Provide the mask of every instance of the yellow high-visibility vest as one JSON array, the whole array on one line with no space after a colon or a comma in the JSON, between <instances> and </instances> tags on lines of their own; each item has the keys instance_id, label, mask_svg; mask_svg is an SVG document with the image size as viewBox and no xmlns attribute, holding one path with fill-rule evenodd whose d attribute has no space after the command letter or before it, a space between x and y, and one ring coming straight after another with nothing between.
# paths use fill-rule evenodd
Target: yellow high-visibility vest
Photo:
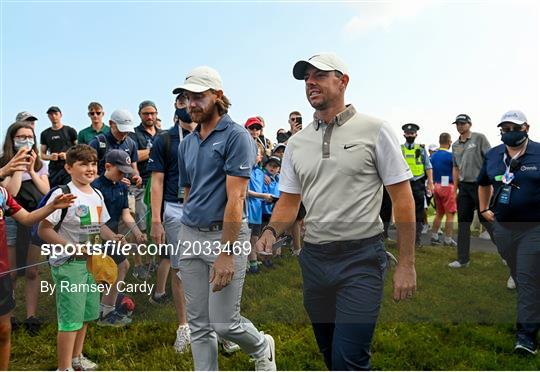
<instances>
[{"instance_id":1,"label":"yellow high-visibility vest","mask_svg":"<svg viewBox=\"0 0 540 372\"><path fill-rule=\"evenodd\" d=\"M402 152L407 163L414 177L423 176L425 172L424 162L422 157L423 147L415 143L413 149L408 149L405 145L401 145Z\"/></svg>"}]
</instances>

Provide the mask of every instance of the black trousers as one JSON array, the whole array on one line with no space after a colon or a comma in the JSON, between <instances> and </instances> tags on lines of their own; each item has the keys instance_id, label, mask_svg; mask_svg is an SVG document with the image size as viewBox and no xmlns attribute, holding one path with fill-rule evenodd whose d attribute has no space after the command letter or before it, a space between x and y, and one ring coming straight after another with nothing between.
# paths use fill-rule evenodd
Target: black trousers
<instances>
[{"instance_id":1,"label":"black trousers","mask_svg":"<svg viewBox=\"0 0 540 372\"><path fill-rule=\"evenodd\" d=\"M425 197L425 177L415 181L410 181L413 195L415 204L415 211L416 231L416 235L415 244L420 244L421 240L421 234L423 226L423 221Z\"/></svg>"},{"instance_id":2,"label":"black trousers","mask_svg":"<svg viewBox=\"0 0 540 372\"><path fill-rule=\"evenodd\" d=\"M474 216L475 209L477 211L480 222L485 227L493 241L492 225L479 213L478 183L460 182L458 187L459 191L457 198L458 230L457 250L458 256L458 260L462 265L470 261L470 229Z\"/></svg>"}]
</instances>

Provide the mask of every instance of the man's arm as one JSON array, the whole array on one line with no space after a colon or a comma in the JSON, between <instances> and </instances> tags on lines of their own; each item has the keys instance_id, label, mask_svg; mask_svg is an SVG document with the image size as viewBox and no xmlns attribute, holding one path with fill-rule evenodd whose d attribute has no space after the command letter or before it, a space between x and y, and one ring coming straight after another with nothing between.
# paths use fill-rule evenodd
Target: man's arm
<instances>
[{"instance_id":1,"label":"man's arm","mask_svg":"<svg viewBox=\"0 0 540 372\"><path fill-rule=\"evenodd\" d=\"M142 150L138 150L137 152L138 156L138 160L141 161L145 161L149 159L150 155L150 149L144 149Z\"/></svg>"},{"instance_id":2,"label":"man's arm","mask_svg":"<svg viewBox=\"0 0 540 372\"><path fill-rule=\"evenodd\" d=\"M186 204L188 200L190 191L190 187L184 187L184 204Z\"/></svg>"},{"instance_id":3,"label":"man's arm","mask_svg":"<svg viewBox=\"0 0 540 372\"><path fill-rule=\"evenodd\" d=\"M47 145L43 144L41 144L40 147L40 156L42 160L51 160L51 156L47 154L47 149L48 151Z\"/></svg>"},{"instance_id":4,"label":"man's arm","mask_svg":"<svg viewBox=\"0 0 540 372\"><path fill-rule=\"evenodd\" d=\"M412 296L416 290L415 252L414 254L415 228L414 201L409 181L404 181L396 184L385 186L393 203L395 223L397 228L397 242L399 253L399 261L393 278L394 286L393 298L398 301Z\"/></svg>"},{"instance_id":5,"label":"man's arm","mask_svg":"<svg viewBox=\"0 0 540 372\"><path fill-rule=\"evenodd\" d=\"M161 215L161 209L163 201L164 179L164 172L152 172L151 179L151 203L152 223L151 232L152 238L156 244L160 244L164 242L165 238L165 232L162 224Z\"/></svg>"},{"instance_id":6,"label":"man's arm","mask_svg":"<svg viewBox=\"0 0 540 372\"><path fill-rule=\"evenodd\" d=\"M454 186L454 193L456 193L456 195L458 191L459 179L459 168L455 166L453 166L452 170L452 174Z\"/></svg>"}]
</instances>

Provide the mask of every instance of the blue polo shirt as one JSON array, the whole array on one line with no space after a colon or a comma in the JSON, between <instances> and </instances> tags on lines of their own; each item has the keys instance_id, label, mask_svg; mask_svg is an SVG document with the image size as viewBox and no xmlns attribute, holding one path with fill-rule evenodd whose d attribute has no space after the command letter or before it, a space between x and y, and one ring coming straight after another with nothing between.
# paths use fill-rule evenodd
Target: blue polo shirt
<instances>
[{"instance_id":1,"label":"blue polo shirt","mask_svg":"<svg viewBox=\"0 0 540 372\"><path fill-rule=\"evenodd\" d=\"M109 221L105 224L113 231L118 233L118 226L124 209L129 208L128 201L128 186L120 182L114 183L103 175L102 175L92 182L92 186L101 191L110 216Z\"/></svg>"},{"instance_id":2,"label":"blue polo shirt","mask_svg":"<svg viewBox=\"0 0 540 372\"><path fill-rule=\"evenodd\" d=\"M494 212L497 220L502 223L519 222L526 222L530 223L519 226L529 226L532 221L536 226L540 221L540 144L529 140L525 153L514 161L515 165L511 170L514 174L515 178L512 182L516 187L511 188L509 205L496 202L491 208ZM505 173L506 167L503 160L506 149L506 145L502 144L493 148L487 152L486 157L478 177L478 183L483 186L492 185L494 188L493 197L495 201L503 184L500 177ZM507 153L507 165L510 158Z\"/></svg>"},{"instance_id":3,"label":"blue polo shirt","mask_svg":"<svg viewBox=\"0 0 540 372\"><path fill-rule=\"evenodd\" d=\"M248 195L248 219L249 223L254 224L262 224L262 204L263 200L259 198L249 197ZM262 170L256 165L252 168L248 189L258 193L262 193L264 182L264 174Z\"/></svg>"},{"instance_id":4,"label":"blue polo shirt","mask_svg":"<svg viewBox=\"0 0 540 372\"><path fill-rule=\"evenodd\" d=\"M433 173L433 179L434 183L441 183L441 176L449 176L449 182L452 183L453 181L452 173L453 163L452 153L446 149L441 148L433 154L430 159L432 165Z\"/></svg>"},{"instance_id":5,"label":"blue polo shirt","mask_svg":"<svg viewBox=\"0 0 540 372\"><path fill-rule=\"evenodd\" d=\"M137 145L129 136L123 141L119 143L113 135L112 130L104 135L106 142L106 152L111 150L116 149L124 150L130 157L132 162L138 162ZM101 157L99 156L100 152L99 147L100 149L99 135L93 138L88 145L94 148L98 153L98 174L102 175L105 170L105 156Z\"/></svg>"},{"instance_id":6,"label":"blue polo shirt","mask_svg":"<svg viewBox=\"0 0 540 372\"><path fill-rule=\"evenodd\" d=\"M155 139L159 134L163 132L161 129L156 128L156 132L154 136L147 132L144 125L141 123L139 126L135 127L134 132L129 133L129 137L136 143L138 150L152 149ZM150 175L150 171L148 171L147 167L149 160L139 161L138 160L137 165L142 181L143 186L146 185L148 179Z\"/></svg>"},{"instance_id":7,"label":"blue polo shirt","mask_svg":"<svg viewBox=\"0 0 540 372\"><path fill-rule=\"evenodd\" d=\"M247 130L233 121L227 113L221 117L216 127L203 142L200 137L199 128L185 138L180 144L178 154L179 178L179 187L190 187L189 199L184 205L184 213L181 220L183 224L193 227L207 227L216 222L222 222L227 201L226 186L226 176L232 176L243 177L249 179L256 160L256 145Z\"/></svg>"},{"instance_id":8,"label":"blue polo shirt","mask_svg":"<svg viewBox=\"0 0 540 372\"><path fill-rule=\"evenodd\" d=\"M176 124L166 132L155 137L149 159L147 169L149 173L156 172L164 173L164 193L163 197L165 201L180 203L178 182L179 178L178 163L178 148L180 143L179 124ZM165 135L169 135L169 148L167 153L166 146ZM189 135L189 131L181 129L184 137Z\"/></svg>"},{"instance_id":9,"label":"blue polo shirt","mask_svg":"<svg viewBox=\"0 0 540 372\"><path fill-rule=\"evenodd\" d=\"M264 174L268 176L271 180L270 184L264 183L262 192L270 194L276 197L280 197L279 182L279 175L273 176L265 170ZM262 206L263 210L262 211L264 215L271 215L275 203L269 203L263 200Z\"/></svg>"}]
</instances>

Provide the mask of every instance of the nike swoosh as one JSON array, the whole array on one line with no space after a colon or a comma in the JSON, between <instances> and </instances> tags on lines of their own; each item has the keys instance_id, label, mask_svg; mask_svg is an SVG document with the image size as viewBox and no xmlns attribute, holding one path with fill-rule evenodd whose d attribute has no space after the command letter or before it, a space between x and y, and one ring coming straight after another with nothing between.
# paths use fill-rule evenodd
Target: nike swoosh
<instances>
[{"instance_id":1,"label":"nike swoosh","mask_svg":"<svg viewBox=\"0 0 540 372\"><path fill-rule=\"evenodd\" d=\"M220 141L218 142L213 143L213 147L214 146L221 143L222 142L224 141Z\"/></svg>"},{"instance_id":2,"label":"nike swoosh","mask_svg":"<svg viewBox=\"0 0 540 372\"><path fill-rule=\"evenodd\" d=\"M240 168L242 170L249 169L249 166L245 166L241 165Z\"/></svg>"},{"instance_id":3,"label":"nike swoosh","mask_svg":"<svg viewBox=\"0 0 540 372\"><path fill-rule=\"evenodd\" d=\"M344 145L344 149L348 149L356 146L359 144L354 144L350 145Z\"/></svg>"},{"instance_id":4,"label":"nike swoosh","mask_svg":"<svg viewBox=\"0 0 540 372\"><path fill-rule=\"evenodd\" d=\"M269 362L273 362L273 352L272 347L273 346L269 345L270 349L270 357L268 357Z\"/></svg>"}]
</instances>

